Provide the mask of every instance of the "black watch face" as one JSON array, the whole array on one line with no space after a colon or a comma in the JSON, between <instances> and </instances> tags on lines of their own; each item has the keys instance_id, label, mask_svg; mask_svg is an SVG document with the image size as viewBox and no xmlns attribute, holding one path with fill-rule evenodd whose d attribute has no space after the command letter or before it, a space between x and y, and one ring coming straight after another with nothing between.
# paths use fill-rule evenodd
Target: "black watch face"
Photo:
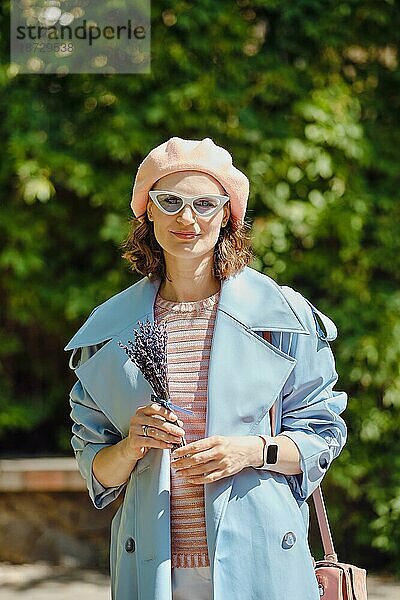
<instances>
[{"instance_id":1,"label":"black watch face","mask_svg":"<svg viewBox=\"0 0 400 600\"><path fill-rule=\"evenodd\" d=\"M274 464L277 462L278 450L278 445L274 444L270 444L268 447L267 452L267 457L266 455L267 460L267 464Z\"/></svg>"}]
</instances>

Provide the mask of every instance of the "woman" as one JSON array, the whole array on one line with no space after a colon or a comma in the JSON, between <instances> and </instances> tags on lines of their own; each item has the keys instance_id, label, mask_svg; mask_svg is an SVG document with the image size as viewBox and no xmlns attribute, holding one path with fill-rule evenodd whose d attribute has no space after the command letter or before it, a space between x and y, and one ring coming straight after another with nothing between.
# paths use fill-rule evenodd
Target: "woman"
<instances>
[{"instance_id":1,"label":"woman","mask_svg":"<svg viewBox=\"0 0 400 600\"><path fill-rule=\"evenodd\" d=\"M335 325L296 292L249 268L250 255L244 222L248 191L248 178L233 166L230 154L208 138L198 141L174 137L152 150L139 167L133 188L132 208L140 223L125 242L125 256L145 278L97 307L65 349L73 350L70 363L79 378L71 393L74 451L95 507L102 508L114 500L125 487L125 498L112 522L110 555L113 599L119 600L212 600L276 600L284 598L318 600L319 594L307 541L308 514L306 501L344 445L347 430L339 414L346 408L346 394L332 390L338 378L328 341L336 337ZM172 412L150 401L151 387L117 344L133 338L132 330L146 317L167 323L168 340L167 355L171 401L194 414ZM187 445L171 451L185 434Z\"/></svg>"}]
</instances>

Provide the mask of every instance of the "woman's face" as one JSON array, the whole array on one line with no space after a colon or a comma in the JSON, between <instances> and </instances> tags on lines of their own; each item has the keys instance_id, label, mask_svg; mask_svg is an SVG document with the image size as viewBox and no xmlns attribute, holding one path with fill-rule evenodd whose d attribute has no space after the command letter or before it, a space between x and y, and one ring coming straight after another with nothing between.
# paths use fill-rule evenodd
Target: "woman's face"
<instances>
[{"instance_id":1,"label":"woman's face","mask_svg":"<svg viewBox=\"0 0 400 600\"><path fill-rule=\"evenodd\" d=\"M154 222L154 231L156 239L163 250L167 262L171 267L171 261L175 263L181 261L196 260L208 257L213 261L214 248L217 242L221 227L226 225L230 214L229 204L225 204L217 213L209 217L200 217L192 211L191 206L185 205L177 215L168 215L162 212L150 199L147 206L148 218ZM187 196L192 196L204 194L211 194L226 195L225 190L217 180L205 173L194 171L183 171L164 176L153 185L152 189L171 191ZM178 237L180 232L194 233L194 237Z\"/></svg>"}]
</instances>

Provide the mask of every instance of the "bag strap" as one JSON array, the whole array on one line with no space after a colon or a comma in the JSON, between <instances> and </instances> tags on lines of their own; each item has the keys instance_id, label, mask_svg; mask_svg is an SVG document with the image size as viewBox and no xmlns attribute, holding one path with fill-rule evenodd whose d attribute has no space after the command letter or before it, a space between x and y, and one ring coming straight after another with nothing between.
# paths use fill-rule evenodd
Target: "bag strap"
<instances>
[{"instance_id":1,"label":"bag strap","mask_svg":"<svg viewBox=\"0 0 400 600\"><path fill-rule=\"evenodd\" d=\"M338 562L338 558L334 548L333 540L324 501L321 487L319 485L312 494L316 515L324 551L324 560L332 562ZM270 409L269 413L271 429L271 435L275 435L276 429L276 403L274 403ZM270 343L272 339L271 333L267 331L263 331L262 334L263 338Z\"/></svg>"},{"instance_id":2,"label":"bag strap","mask_svg":"<svg viewBox=\"0 0 400 600\"><path fill-rule=\"evenodd\" d=\"M312 494L315 509L324 551L324 560L336 563L338 559L334 549L333 540L330 528L327 514L324 501L321 487L319 485Z\"/></svg>"}]
</instances>

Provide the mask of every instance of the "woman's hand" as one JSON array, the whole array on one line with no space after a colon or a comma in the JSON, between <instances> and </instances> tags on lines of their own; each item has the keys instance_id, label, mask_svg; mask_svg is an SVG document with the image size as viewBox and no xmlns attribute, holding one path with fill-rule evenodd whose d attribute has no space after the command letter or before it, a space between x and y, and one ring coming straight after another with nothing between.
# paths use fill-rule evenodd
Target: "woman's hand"
<instances>
[{"instance_id":1,"label":"woman's hand","mask_svg":"<svg viewBox=\"0 0 400 600\"><path fill-rule=\"evenodd\" d=\"M247 467L257 467L263 463L263 440L258 436L222 436L218 435L198 440L175 450L171 453L172 467L180 475L186 478L193 484L201 484L213 482L236 473Z\"/></svg>"},{"instance_id":2,"label":"woman's hand","mask_svg":"<svg viewBox=\"0 0 400 600\"><path fill-rule=\"evenodd\" d=\"M183 422L179 420L176 414L156 403L151 403L149 405L138 407L135 414L130 420L130 424L128 436L123 440L124 444L124 454L130 460L139 460L144 456L150 448L167 449L171 449L174 444L179 444L186 431L182 430ZM147 426L147 435L145 436L143 430L143 426Z\"/></svg>"}]
</instances>

